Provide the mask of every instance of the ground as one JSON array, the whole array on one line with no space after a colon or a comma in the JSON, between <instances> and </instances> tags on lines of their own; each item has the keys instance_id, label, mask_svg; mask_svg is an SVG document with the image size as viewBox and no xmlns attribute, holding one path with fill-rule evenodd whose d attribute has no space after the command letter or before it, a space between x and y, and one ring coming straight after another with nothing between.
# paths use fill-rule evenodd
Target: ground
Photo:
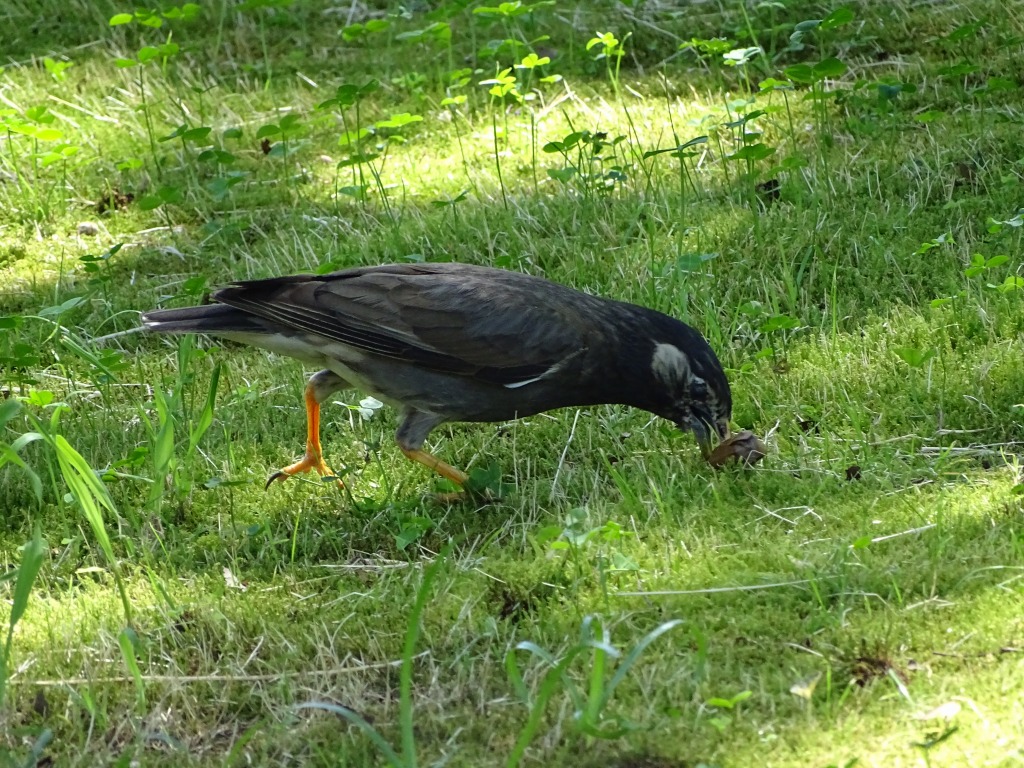
<instances>
[{"instance_id":1,"label":"ground","mask_svg":"<svg viewBox=\"0 0 1024 768\"><path fill-rule=\"evenodd\" d=\"M0 753L11 765L552 765L677 768L683 766L1006 766L1024 763L1024 386L1023 145L1024 17L995 2L712 3L612 2L383 4L216 0L143 11L108 0L10 0L0 12L0 122L0 556L3 566ZM230 280L375 263L450 260L511 268L661 310L699 327L726 366L734 397L733 427L762 435L770 452L758 467L711 469L688 436L646 414L614 406L559 411L509 423L440 427L428 447L490 488L488 497L441 501L445 485L394 447L395 414L346 392L324 408L324 452L346 488L304 477L263 490L265 477L303 451L302 365L234 344L136 333L141 310L191 304Z\"/></svg>"}]
</instances>

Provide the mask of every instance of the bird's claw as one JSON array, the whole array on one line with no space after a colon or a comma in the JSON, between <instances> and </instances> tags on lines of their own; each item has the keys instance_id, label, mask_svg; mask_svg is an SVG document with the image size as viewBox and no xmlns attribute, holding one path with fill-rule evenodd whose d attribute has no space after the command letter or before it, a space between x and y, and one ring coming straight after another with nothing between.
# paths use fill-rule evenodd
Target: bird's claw
<instances>
[{"instance_id":1,"label":"bird's claw","mask_svg":"<svg viewBox=\"0 0 1024 768\"><path fill-rule=\"evenodd\" d=\"M265 484L264 491L268 490L271 485L276 481L282 481L287 479L291 476L281 470L279 470L272 473L268 478Z\"/></svg>"},{"instance_id":2,"label":"bird's claw","mask_svg":"<svg viewBox=\"0 0 1024 768\"><path fill-rule=\"evenodd\" d=\"M265 492L276 481L283 481L294 475L314 470L321 478L334 479L342 489L344 484L326 464L320 454L307 452L299 461L289 466L276 471L269 476L265 484Z\"/></svg>"}]
</instances>

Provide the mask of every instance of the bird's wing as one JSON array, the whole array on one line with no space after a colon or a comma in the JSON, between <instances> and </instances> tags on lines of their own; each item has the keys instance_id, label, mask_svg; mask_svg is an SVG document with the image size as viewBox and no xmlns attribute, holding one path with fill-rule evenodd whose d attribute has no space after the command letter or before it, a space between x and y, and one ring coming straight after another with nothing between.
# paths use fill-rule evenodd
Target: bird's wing
<instances>
[{"instance_id":1,"label":"bird's wing","mask_svg":"<svg viewBox=\"0 0 1024 768\"><path fill-rule=\"evenodd\" d=\"M501 271L451 267L447 265L398 265L352 270L321 276L297 276L239 283L215 293L214 299L292 329L314 334L371 353L403 360L429 369L469 376L508 387L522 386L552 374L588 348L586 319L577 305L580 294L549 282Z\"/></svg>"}]
</instances>

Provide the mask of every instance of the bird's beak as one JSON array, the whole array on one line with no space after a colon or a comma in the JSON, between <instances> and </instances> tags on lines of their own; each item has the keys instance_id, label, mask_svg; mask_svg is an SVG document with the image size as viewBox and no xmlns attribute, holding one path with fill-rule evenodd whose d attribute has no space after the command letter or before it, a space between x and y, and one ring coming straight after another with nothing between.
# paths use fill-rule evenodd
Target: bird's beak
<instances>
[{"instance_id":1,"label":"bird's beak","mask_svg":"<svg viewBox=\"0 0 1024 768\"><path fill-rule=\"evenodd\" d=\"M683 429L691 431L695 437L703 457L707 459L712 451L714 438L722 440L728 437L729 434L728 425L716 425L713 429L703 420L697 417L686 423L678 425Z\"/></svg>"},{"instance_id":2,"label":"bird's beak","mask_svg":"<svg viewBox=\"0 0 1024 768\"><path fill-rule=\"evenodd\" d=\"M705 423L697 417L683 427L692 431L695 437L702 454L705 459L710 455L712 448L711 431Z\"/></svg>"}]
</instances>

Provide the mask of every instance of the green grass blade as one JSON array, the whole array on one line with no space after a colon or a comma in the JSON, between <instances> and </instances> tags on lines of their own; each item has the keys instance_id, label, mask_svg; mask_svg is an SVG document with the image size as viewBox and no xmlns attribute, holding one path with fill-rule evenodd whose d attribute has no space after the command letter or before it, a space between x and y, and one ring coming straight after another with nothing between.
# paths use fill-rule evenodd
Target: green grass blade
<instances>
[{"instance_id":1,"label":"green grass blade","mask_svg":"<svg viewBox=\"0 0 1024 768\"><path fill-rule=\"evenodd\" d=\"M40 432L28 432L21 435L12 442L9 447L19 454L22 448L31 443L45 438Z\"/></svg>"},{"instance_id":2,"label":"green grass blade","mask_svg":"<svg viewBox=\"0 0 1024 768\"><path fill-rule=\"evenodd\" d=\"M140 712L146 711L147 705L145 687L145 682L142 677L135 650L134 631L129 628L125 628L118 634L118 644L125 664L135 684L136 692L136 703Z\"/></svg>"},{"instance_id":3,"label":"green grass blade","mask_svg":"<svg viewBox=\"0 0 1024 768\"><path fill-rule=\"evenodd\" d=\"M117 374L106 365L102 360L79 341L66 329L63 329L59 338L60 345L65 347L73 353L85 360L93 366L99 371L109 378L109 381L115 383L119 381Z\"/></svg>"},{"instance_id":4,"label":"green grass blade","mask_svg":"<svg viewBox=\"0 0 1024 768\"><path fill-rule=\"evenodd\" d=\"M154 401L158 416L158 429L153 448L153 462L156 473L161 476L166 474L174 454L174 423L167 397L162 390L156 389L154 393Z\"/></svg>"},{"instance_id":5,"label":"green grass blade","mask_svg":"<svg viewBox=\"0 0 1024 768\"><path fill-rule=\"evenodd\" d=\"M0 428L4 427L6 423L16 416L20 411L22 407L19 401L13 399L9 399L0 403Z\"/></svg>"},{"instance_id":6,"label":"green grass blade","mask_svg":"<svg viewBox=\"0 0 1024 768\"><path fill-rule=\"evenodd\" d=\"M28 477L34 494L38 501L42 502L42 487L41 480L35 472L19 455L22 448L28 444L42 438L42 434L35 432L21 434L12 444L0 443L0 468L9 463L19 467ZM20 401L9 399L0 403L0 430L21 411L22 407Z\"/></svg>"},{"instance_id":7,"label":"green grass blade","mask_svg":"<svg viewBox=\"0 0 1024 768\"><path fill-rule=\"evenodd\" d=\"M42 487L41 480L35 472L17 453L13 447L5 444L0 444L0 468L9 463L18 467L27 474L31 486L34 494L40 502L42 499Z\"/></svg>"},{"instance_id":8,"label":"green grass blade","mask_svg":"<svg viewBox=\"0 0 1024 768\"><path fill-rule=\"evenodd\" d=\"M159 512L162 500L167 488L168 476L172 471L172 465L174 457L174 420L166 394L157 388L154 392L154 401L157 414L157 428L152 440L151 454L153 467L153 481L147 501L147 507L155 512Z\"/></svg>"},{"instance_id":9,"label":"green grass blade","mask_svg":"<svg viewBox=\"0 0 1024 768\"><path fill-rule=\"evenodd\" d=\"M566 671L573 661L585 648L576 645L552 668L545 674L531 709L527 722L522 729L506 762L506 768L516 768L522 760L526 750L534 738L538 730L547 705L551 698L564 683Z\"/></svg>"},{"instance_id":10,"label":"green grass blade","mask_svg":"<svg viewBox=\"0 0 1024 768\"><path fill-rule=\"evenodd\" d=\"M18 571L18 576L15 586L9 622L9 630L13 633L13 628L23 616L27 608L33 585L43 562L44 549L39 528L37 525L32 539L25 545L22 555L22 561Z\"/></svg>"},{"instance_id":11,"label":"green grass blade","mask_svg":"<svg viewBox=\"0 0 1024 768\"><path fill-rule=\"evenodd\" d=\"M198 419L191 431L186 457L190 459L202 438L212 424L216 397L222 366L219 362L215 367L212 374L206 401Z\"/></svg>"},{"instance_id":12,"label":"green grass blade","mask_svg":"<svg viewBox=\"0 0 1024 768\"><path fill-rule=\"evenodd\" d=\"M62 435L56 435L52 439L61 473L73 496L81 508L106 559L111 568L121 599L127 623L131 624L132 611L106 527L101 507L116 515L117 511L105 487L84 459L67 441Z\"/></svg>"},{"instance_id":13,"label":"green grass blade","mask_svg":"<svg viewBox=\"0 0 1024 768\"><path fill-rule=\"evenodd\" d=\"M557 659L547 651L530 641L522 641L516 645L515 650L525 650L537 656L551 666L557 665Z\"/></svg>"},{"instance_id":14,"label":"green grass blade","mask_svg":"<svg viewBox=\"0 0 1024 768\"><path fill-rule=\"evenodd\" d=\"M622 681L647 647L659 637L677 626L681 625L684 621L676 619L663 623L647 634L632 648L619 665L604 692L604 699L602 706L607 703L616 688Z\"/></svg>"},{"instance_id":15,"label":"green grass blade","mask_svg":"<svg viewBox=\"0 0 1024 768\"><path fill-rule=\"evenodd\" d=\"M604 692L604 682L606 661L609 654L601 646L594 646L593 651L593 657L589 677L589 685L585 710L581 713L584 724L590 725L596 728L600 720L601 711L607 698Z\"/></svg>"},{"instance_id":16,"label":"green grass blade","mask_svg":"<svg viewBox=\"0 0 1024 768\"><path fill-rule=\"evenodd\" d=\"M24 546L21 563L18 569L5 642L0 655L0 708L2 708L5 697L8 674L8 665L15 627L24 615L28 605L34 583L42 564L45 550L42 542L40 530L36 525L33 538Z\"/></svg>"},{"instance_id":17,"label":"green grass blade","mask_svg":"<svg viewBox=\"0 0 1024 768\"><path fill-rule=\"evenodd\" d=\"M417 591L415 602L409 616L400 674L400 727L402 739L402 755L404 764L410 768L415 768L417 763L414 724L413 719L412 684L413 660L421 629L421 618L431 591L433 583L445 565L452 547L449 543L425 571L420 585Z\"/></svg>"},{"instance_id":18,"label":"green grass blade","mask_svg":"<svg viewBox=\"0 0 1024 768\"><path fill-rule=\"evenodd\" d=\"M515 649L511 649L506 653L505 660L505 666L506 674L513 688L517 697L525 704L529 705L529 692L525 685L525 682L515 657Z\"/></svg>"}]
</instances>

